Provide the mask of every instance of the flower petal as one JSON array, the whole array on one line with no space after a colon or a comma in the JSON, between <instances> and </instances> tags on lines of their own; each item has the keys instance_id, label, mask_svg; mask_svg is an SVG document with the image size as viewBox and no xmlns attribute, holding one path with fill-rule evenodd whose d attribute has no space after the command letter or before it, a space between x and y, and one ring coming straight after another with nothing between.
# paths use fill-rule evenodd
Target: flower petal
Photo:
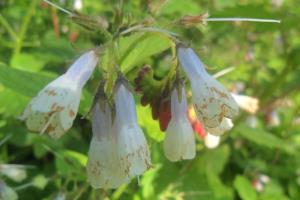
<instances>
[{"instance_id":1,"label":"flower petal","mask_svg":"<svg viewBox=\"0 0 300 200\"><path fill-rule=\"evenodd\" d=\"M219 136L223 134L227 131L231 129L233 126L232 120L228 118L223 118L222 122L221 123L218 127L210 128L208 127L206 128L209 133L213 135Z\"/></svg>"}]
</instances>

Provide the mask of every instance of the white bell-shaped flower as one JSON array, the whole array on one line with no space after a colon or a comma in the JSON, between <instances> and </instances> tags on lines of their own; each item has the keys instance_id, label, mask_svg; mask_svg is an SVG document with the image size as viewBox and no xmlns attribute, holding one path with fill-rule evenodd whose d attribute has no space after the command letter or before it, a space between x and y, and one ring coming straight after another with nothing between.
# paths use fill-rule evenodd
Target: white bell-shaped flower
<instances>
[{"instance_id":1,"label":"white bell-shaped flower","mask_svg":"<svg viewBox=\"0 0 300 200\"><path fill-rule=\"evenodd\" d=\"M144 135L142 130L137 122L137 118L135 105L134 98L131 92L121 83L116 89L114 95L114 99L116 112L115 123L114 125L116 129L117 139L117 153L119 157L120 161L120 165L123 173L124 173L130 178L141 175L152 166L149 152L147 143Z\"/></svg>"},{"instance_id":2,"label":"white bell-shaped flower","mask_svg":"<svg viewBox=\"0 0 300 200\"><path fill-rule=\"evenodd\" d=\"M43 133L46 132L53 138L60 138L72 125L78 110L82 88L88 80L92 73L98 61L98 57L93 49L78 58L72 65L67 72L51 82L40 91L36 97L31 100L20 119L26 121L26 126L30 131Z\"/></svg>"},{"instance_id":3,"label":"white bell-shaped flower","mask_svg":"<svg viewBox=\"0 0 300 200\"><path fill-rule=\"evenodd\" d=\"M200 59L192 49L184 47L180 44L177 49L177 55L182 67L186 73L190 81L192 90L193 101L197 115L206 128L208 127L211 128L218 127L222 122L225 117L232 119L234 115L238 114L238 106L233 98L229 92L215 79L210 75L206 71L203 64Z\"/></svg>"},{"instance_id":4,"label":"white bell-shaped flower","mask_svg":"<svg viewBox=\"0 0 300 200\"><path fill-rule=\"evenodd\" d=\"M171 119L169 123L166 131L166 135L163 143L165 156L166 156L168 160L175 162L175 161L179 161L185 159L192 159L196 156L196 151L194 133L191 125L188 119L187 112L187 102L184 87L182 87L181 94L178 94L177 88L173 90L171 96Z\"/></svg>"},{"instance_id":5,"label":"white bell-shaped flower","mask_svg":"<svg viewBox=\"0 0 300 200\"><path fill-rule=\"evenodd\" d=\"M204 139L204 143L207 148L212 149L217 148L215 147L219 146L220 142L220 136L212 135L214 134L207 133Z\"/></svg>"},{"instance_id":6,"label":"white bell-shaped flower","mask_svg":"<svg viewBox=\"0 0 300 200\"><path fill-rule=\"evenodd\" d=\"M244 95L234 94L232 92L232 95L235 100L240 108L252 114L254 114L258 111L259 107L259 100L257 98L249 96Z\"/></svg>"},{"instance_id":7,"label":"white bell-shaped flower","mask_svg":"<svg viewBox=\"0 0 300 200\"><path fill-rule=\"evenodd\" d=\"M216 127L212 128L207 127L206 130L208 132L213 135L218 136L222 135L223 133L224 135L224 132L228 131L234 126L231 119L224 117L220 125Z\"/></svg>"},{"instance_id":8,"label":"white bell-shaped flower","mask_svg":"<svg viewBox=\"0 0 300 200\"><path fill-rule=\"evenodd\" d=\"M94 107L92 111L92 128L93 134L88 155L87 172L88 180L92 187L97 188L116 188L125 183L129 183L130 179L127 175L122 169L121 163L117 151L117 135L112 125L112 121L111 112L108 104L106 102L103 109L98 102Z\"/></svg>"}]
</instances>

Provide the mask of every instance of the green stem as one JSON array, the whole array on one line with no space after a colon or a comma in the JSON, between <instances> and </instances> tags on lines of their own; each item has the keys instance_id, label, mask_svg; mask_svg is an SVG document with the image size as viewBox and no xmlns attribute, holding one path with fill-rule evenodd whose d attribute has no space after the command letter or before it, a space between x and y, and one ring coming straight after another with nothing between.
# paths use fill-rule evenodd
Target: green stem
<instances>
[{"instance_id":1,"label":"green stem","mask_svg":"<svg viewBox=\"0 0 300 200\"><path fill-rule=\"evenodd\" d=\"M80 198L84 192L88 189L88 187L90 186L86 185L81 187L76 191L78 191L76 195L73 199L73 200L77 200L80 199Z\"/></svg>"},{"instance_id":2,"label":"green stem","mask_svg":"<svg viewBox=\"0 0 300 200\"><path fill-rule=\"evenodd\" d=\"M16 45L14 50L14 54L15 56L19 54L22 48L24 39L25 36L30 22L31 18L33 15L35 11L36 6L38 2L38 0L32 0L26 15L24 18L22 25L20 29L19 37L18 37L16 41Z\"/></svg>"},{"instance_id":3,"label":"green stem","mask_svg":"<svg viewBox=\"0 0 300 200\"><path fill-rule=\"evenodd\" d=\"M7 21L1 14L0 12L0 25L1 23L10 35L12 38L12 39L17 40L18 36L17 35L13 29Z\"/></svg>"},{"instance_id":4,"label":"green stem","mask_svg":"<svg viewBox=\"0 0 300 200\"><path fill-rule=\"evenodd\" d=\"M128 184L124 184L121 186L115 191L114 192L111 197L112 200L116 200L120 199L123 193L127 191L126 190L128 186Z\"/></svg>"}]
</instances>

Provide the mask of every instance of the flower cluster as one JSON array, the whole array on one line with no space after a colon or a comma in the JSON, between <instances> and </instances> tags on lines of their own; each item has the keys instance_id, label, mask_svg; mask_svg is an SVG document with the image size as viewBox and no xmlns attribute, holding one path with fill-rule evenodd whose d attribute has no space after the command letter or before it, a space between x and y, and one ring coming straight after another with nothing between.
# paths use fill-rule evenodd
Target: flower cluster
<instances>
[{"instance_id":1,"label":"flower cluster","mask_svg":"<svg viewBox=\"0 0 300 200\"><path fill-rule=\"evenodd\" d=\"M91 185L96 188L118 188L121 184L128 183L133 178L142 174L151 167L150 155L145 137L142 130L138 125L137 121L134 98L131 92L127 89L125 85L121 83L116 88L114 96L114 101L116 113L116 117L112 121L111 111L107 102L103 101L102 105L98 103L94 106L92 113L92 126L93 136L90 147L87 167L88 179Z\"/></svg>"},{"instance_id":2,"label":"flower cluster","mask_svg":"<svg viewBox=\"0 0 300 200\"><path fill-rule=\"evenodd\" d=\"M182 68L189 79L192 91L192 99L195 111L198 119L196 120L192 120L194 130L204 137L204 143L209 148L215 148L220 142L220 136L225 132L229 130L233 127L232 119L238 112L238 106L233 96L215 79L207 73L203 64L200 59L192 49L181 44L177 45L177 56ZM189 135L190 130L187 128L181 131L181 135ZM173 149L178 148L178 143L173 142ZM190 151L194 150L195 146L189 144ZM183 153L180 158L185 159ZM185 112L189 112L188 111L185 107ZM175 100L171 99L171 103Z\"/></svg>"},{"instance_id":3,"label":"flower cluster","mask_svg":"<svg viewBox=\"0 0 300 200\"><path fill-rule=\"evenodd\" d=\"M105 91L105 84L99 87L100 95L96 96L91 110L92 132L93 133L88 154L87 173L89 183L95 188L116 188L125 183L129 183L132 178L140 176L152 166L148 146L143 132L137 121L137 117L134 98L127 81L122 74L119 72L109 99ZM65 73L47 85L32 99L21 117L26 123L27 128L34 132L46 133L56 139L61 137L72 125L77 113L82 89L92 74L98 62L98 55L96 50L91 50L78 58ZM233 126L231 119L238 111L238 106L230 93L216 80L208 74L199 58L192 49L178 44L177 49L177 56L183 70L186 74L191 84L193 104L198 118L208 134L207 138L215 137L219 143L219 136ZM185 87L179 75L180 70L176 70L176 75L167 96L167 101L170 107L168 117L166 121L166 133L163 147L166 158L172 162L194 158L196 154L196 144L193 127L188 117L188 106ZM212 149L216 144L209 144Z\"/></svg>"}]
</instances>

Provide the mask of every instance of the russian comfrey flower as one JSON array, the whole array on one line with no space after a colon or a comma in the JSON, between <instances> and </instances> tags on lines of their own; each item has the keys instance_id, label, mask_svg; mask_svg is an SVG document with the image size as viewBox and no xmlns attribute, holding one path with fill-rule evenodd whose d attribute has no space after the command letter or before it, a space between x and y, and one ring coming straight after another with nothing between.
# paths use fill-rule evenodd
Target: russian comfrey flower
<instances>
[{"instance_id":1,"label":"russian comfrey flower","mask_svg":"<svg viewBox=\"0 0 300 200\"><path fill-rule=\"evenodd\" d=\"M113 120L112 119L111 111L108 103L101 104L97 102L92 110L92 128L93 136L91 141L90 148L88 154L87 171L88 181L92 187L97 188L116 188L125 183L128 183L130 180L128 176L122 171L121 163L118 156L117 149L117 135L115 130L112 125Z\"/></svg>"},{"instance_id":2,"label":"russian comfrey flower","mask_svg":"<svg viewBox=\"0 0 300 200\"><path fill-rule=\"evenodd\" d=\"M60 138L72 125L78 110L82 88L90 77L98 61L98 57L95 51L91 50L78 58L71 66L66 73L51 82L40 91L36 97L31 100L20 119L26 121L26 125L29 130L34 132L47 133L54 138Z\"/></svg>"},{"instance_id":3,"label":"russian comfrey flower","mask_svg":"<svg viewBox=\"0 0 300 200\"><path fill-rule=\"evenodd\" d=\"M203 64L199 58L193 50L182 45L177 45L177 55L183 69L187 75L190 81L192 90L193 101L197 115L206 128L211 128L218 127L222 122L224 118L231 118L238 113L238 107L235 101L229 92L216 80L210 75L206 71Z\"/></svg>"},{"instance_id":4,"label":"russian comfrey flower","mask_svg":"<svg viewBox=\"0 0 300 200\"><path fill-rule=\"evenodd\" d=\"M196 153L194 133L191 125L188 119L187 112L187 102L184 87L181 87L181 94L179 94L176 88L172 91L171 98L171 119L169 123L167 128L163 146L164 146L164 152L166 157L171 161L177 161L185 159L193 159Z\"/></svg>"},{"instance_id":5,"label":"russian comfrey flower","mask_svg":"<svg viewBox=\"0 0 300 200\"><path fill-rule=\"evenodd\" d=\"M123 83L119 83L116 88L114 96L114 100L116 112L115 123L114 125L116 130L117 138L117 150L118 156L120 160L120 165L122 169L122 173L124 173L130 178L135 176L139 176L152 166L151 163L150 156L147 143L144 135L142 130L137 122L137 118L135 105L134 98L131 92L127 89Z\"/></svg>"}]
</instances>

